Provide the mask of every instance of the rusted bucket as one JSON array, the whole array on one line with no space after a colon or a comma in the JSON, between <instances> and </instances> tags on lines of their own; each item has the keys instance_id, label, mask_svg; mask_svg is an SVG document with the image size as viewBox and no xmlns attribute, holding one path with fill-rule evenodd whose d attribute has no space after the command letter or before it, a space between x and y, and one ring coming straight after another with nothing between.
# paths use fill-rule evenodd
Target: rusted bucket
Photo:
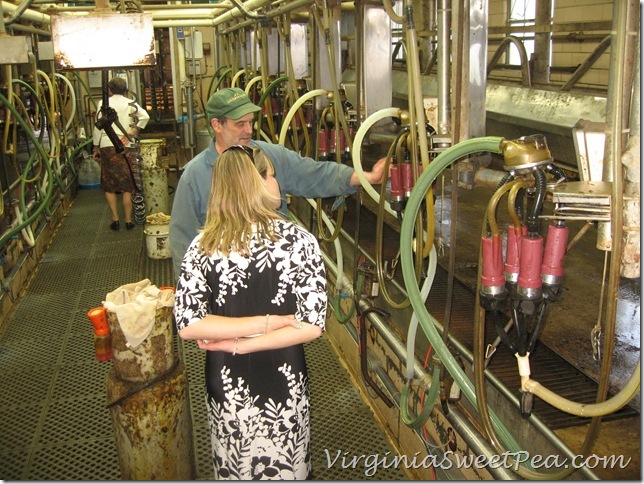
<instances>
[{"instance_id":1,"label":"rusted bucket","mask_svg":"<svg viewBox=\"0 0 644 484\"><path fill-rule=\"evenodd\" d=\"M135 348L130 348L126 345L127 341L119 323L116 313L108 310L107 314L112 340L112 361L117 377L123 380L133 382L143 382L151 380L165 373L173 366L175 359L173 344L172 317L172 307L162 307L156 309L154 326L145 340Z\"/></svg>"}]
</instances>

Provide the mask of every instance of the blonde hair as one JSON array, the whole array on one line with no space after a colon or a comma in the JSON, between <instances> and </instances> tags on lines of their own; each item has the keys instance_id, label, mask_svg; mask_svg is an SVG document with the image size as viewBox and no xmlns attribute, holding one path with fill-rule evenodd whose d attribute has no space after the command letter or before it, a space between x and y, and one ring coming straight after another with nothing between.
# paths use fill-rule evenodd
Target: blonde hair
<instances>
[{"instance_id":1,"label":"blonde hair","mask_svg":"<svg viewBox=\"0 0 644 484\"><path fill-rule=\"evenodd\" d=\"M201 231L203 235L200 242L200 249L210 257L215 251L227 256L231 251L246 256L250 254L250 239L256 231L260 240L267 239L272 241L276 240L273 229L273 220L280 217L274 209L276 196L269 191L264 180L267 174L273 175L272 165L264 153L257 149L241 146L233 146L222 153L217 160L213 169L211 188L205 225Z\"/></svg>"}]
</instances>

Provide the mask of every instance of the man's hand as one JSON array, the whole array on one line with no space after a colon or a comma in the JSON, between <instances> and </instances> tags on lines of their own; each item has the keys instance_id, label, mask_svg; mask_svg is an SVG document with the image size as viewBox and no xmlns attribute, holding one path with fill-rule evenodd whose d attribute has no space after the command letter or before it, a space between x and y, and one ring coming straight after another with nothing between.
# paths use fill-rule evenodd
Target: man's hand
<instances>
[{"instance_id":1,"label":"man's hand","mask_svg":"<svg viewBox=\"0 0 644 484\"><path fill-rule=\"evenodd\" d=\"M371 171L363 173L366 180L371 184L381 184L383 177L386 158L384 157L376 161L376 162L373 166ZM356 186L360 185L360 181L355 171L350 178L350 183L352 186Z\"/></svg>"}]
</instances>

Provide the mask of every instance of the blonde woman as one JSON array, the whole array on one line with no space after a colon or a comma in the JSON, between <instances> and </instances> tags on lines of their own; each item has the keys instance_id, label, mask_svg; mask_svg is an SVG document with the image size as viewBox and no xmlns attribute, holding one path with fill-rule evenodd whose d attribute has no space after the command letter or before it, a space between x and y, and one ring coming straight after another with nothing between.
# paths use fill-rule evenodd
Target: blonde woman
<instances>
[{"instance_id":1,"label":"blonde woman","mask_svg":"<svg viewBox=\"0 0 644 484\"><path fill-rule=\"evenodd\" d=\"M211 190L205 226L190 245L183 260L176 289L175 316L180 338L196 340L199 347L206 350L206 391L216 479L259 479L299 480L311 478L309 386L303 344L319 337L325 328L327 298L325 269L318 243L311 234L294 223L284 220L275 210L281 204L279 188L269 161L260 151L244 146L232 146L222 153L213 169Z\"/></svg>"}]
</instances>

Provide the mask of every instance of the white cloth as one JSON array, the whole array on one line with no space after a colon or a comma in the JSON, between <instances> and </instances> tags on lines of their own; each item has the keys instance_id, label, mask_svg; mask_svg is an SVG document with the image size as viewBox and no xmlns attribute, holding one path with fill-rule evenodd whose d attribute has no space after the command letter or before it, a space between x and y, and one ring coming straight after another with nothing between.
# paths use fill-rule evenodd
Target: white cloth
<instances>
[{"instance_id":1,"label":"white cloth","mask_svg":"<svg viewBox=\"0 0 644 484\"><path fill-rule=\"evenodd\" d=\"M145 340L154 327L156 310L163 307L172 307L174 303L174 292L170 290L161 290L151 283L148 278L138 282L124 285L107 294L106 299L103 303L103 307L116 314L118 321L126 339L128 348L136 348Z\"/></svg>"}]
</instances>

